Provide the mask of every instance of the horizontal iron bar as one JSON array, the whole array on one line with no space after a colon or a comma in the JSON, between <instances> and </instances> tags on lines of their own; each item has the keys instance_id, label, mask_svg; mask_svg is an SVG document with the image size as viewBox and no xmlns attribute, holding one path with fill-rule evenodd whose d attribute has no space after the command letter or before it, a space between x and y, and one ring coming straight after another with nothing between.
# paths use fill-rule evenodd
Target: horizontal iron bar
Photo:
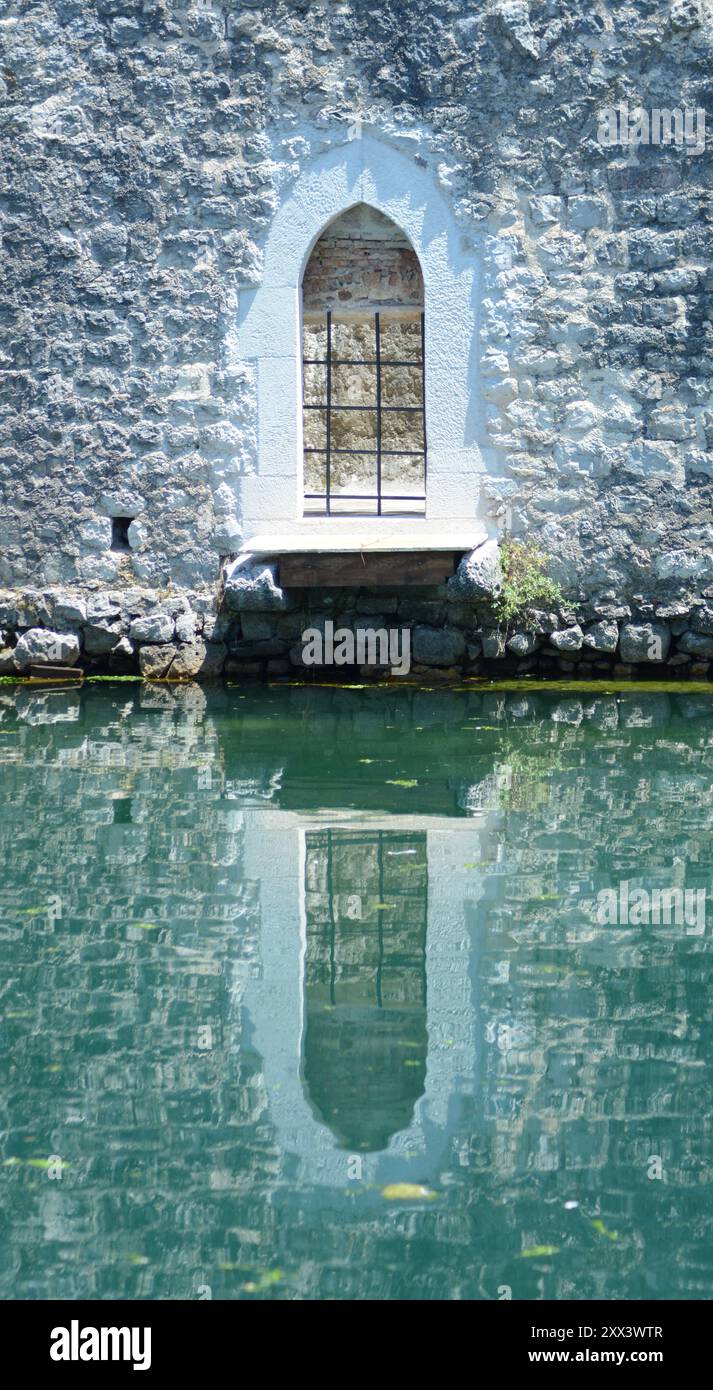
<instances>
[{"instance_id":1,"label":"horizontal iron bar","mask_svg":"<svg viewBox=\"0 0 713 1390\"><path fill-rule=\"evenodd\" d=\"M378 494L344 494L332 490L329 495L331 500L379 501ZM425 493L413 494L396 494L384 493L382 488L381 498L386 501L401 500L426 501ZM304 498L310 500L326 500L328 493L305 493Z\"/></svg>"},{"instance_id":2,"label":"horizontal iron bar","mask_svg":"<svg viewBox=\"0 0 713 1390\"><path fill-rule=\"evenodd\" d=\"M377 366L376 359L339 359L331 358L331 366ZM389 360L381 359L381 366L410 367L419 367L423 365L421 360ZM304 358L303 365L314 365L327 366L327 359L308 359Z\"/></svg>"},{"instance_id":3,"label":"horizontal iron bar","mask_svg":"<svg viewBox=\"0 0 713 1390\"><path fill-rule=\"evenodd\" d=\"M374 414L377 409L376 405L361 406L359 405L340 405L333 402L329 407L325 404L305 404L303 409L311 409L325 411L329 408L333 413L339 411L349 410L360 411L370 411ZM400 412L422 412L422 405L406 406L387 406L381 405L381 411Z\"/></svg>"},{"instance_id":4,"label":"horizontal iron bar","mask_svg":"<svg viewBox=\"0 0 713 1390\"><path fill-rule=\"evenodd\" d=\"M425 450L411 449L409 450L381 450L381 453L391 456L395 456L421 458L425 458ZM376 455L377 449L337 448L331 448L331 454L339 453L349 455ZM307 446L303 449L305 453L311 453L326 454L326 447L319 448L317 447Z\"/></svg>"}]
</instances>

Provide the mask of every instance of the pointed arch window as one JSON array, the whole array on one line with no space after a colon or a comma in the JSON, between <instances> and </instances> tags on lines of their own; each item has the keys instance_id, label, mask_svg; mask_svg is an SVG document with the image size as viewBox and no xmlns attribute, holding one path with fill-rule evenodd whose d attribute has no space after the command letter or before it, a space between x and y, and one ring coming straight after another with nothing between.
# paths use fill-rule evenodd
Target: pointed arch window
<instances>
[{"instance_id":1,"label":"pointed arch window","mask_svg":"<svg viewBox=\"0 0 713 1390\"><path fill-rule=\"evenodd\" d=\"M423 276L413 245L392 220L365 204L356 205L330 223L313 247L302 281L304 514L393 516L424 514L426 495L425 333Z\"/></svg>"}]
</instances>

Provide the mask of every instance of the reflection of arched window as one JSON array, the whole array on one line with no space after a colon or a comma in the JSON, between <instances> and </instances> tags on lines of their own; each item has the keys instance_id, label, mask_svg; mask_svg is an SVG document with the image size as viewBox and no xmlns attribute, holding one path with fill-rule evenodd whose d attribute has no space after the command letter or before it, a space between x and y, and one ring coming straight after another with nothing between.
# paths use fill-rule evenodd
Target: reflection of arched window
<instances>
[{"instance_id":1,"label":"reflection of arched window","mask_svg":"<svg viewBox=\"0 0 713 1390\"><path fill-rule=\"evenodd\" d=\"M424 286L418 259L408 239L390 219L362 202L330 223L315 245L304 272L302 288L303 325L304 489L305 513L379 515L424 514L425 505L426 450L424 376Z\"/></svg>"},{"instance_id":2,"label":"reflection of arched window","mask_svg":"<svg viewBox=\"0 0 713 1390\"><path fill-rule=\"evenodd\" d=\"M305 1085L314 1108L343 1146L352 1150L383 1151L393 1135L411 1125L415 1104L424 1091L427 1052L425 955L427 911L426 833L331 830L306 834L305 869L306 949L305 980L306 1024L303 1059Z\"/></svg>"}]
</instances>

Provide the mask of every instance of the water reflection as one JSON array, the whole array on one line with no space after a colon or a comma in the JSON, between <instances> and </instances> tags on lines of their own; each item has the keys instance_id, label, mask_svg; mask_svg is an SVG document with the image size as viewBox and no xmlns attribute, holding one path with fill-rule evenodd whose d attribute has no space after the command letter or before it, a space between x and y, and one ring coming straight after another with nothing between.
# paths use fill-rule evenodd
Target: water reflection
<instances>
[{"instance_id":1,"label":"water reflection","mask_svg":"<svg viewBox=\"0 0 713 1390\"><path fill-rule=\"evenodd\" d=\"M313 1105L346 1149L381 1151L395 1133L410 1126L416 1101L423 1094L427 1054L426 987L427 872L426 834L331 830L306 834L305 877L306 947L305 971L306 1023L304 1047L304 1080Z\"/></svg>"},{"instance_id":2,"label":"water reflection","mask_svg":"<svg viewBox=\"0 0 713 1390\"><path fill-rule=\"evenodd\" d=\"M596 922L597 893L620 884L711 891L713 863L713 709L708 692L513 692L152 689L121 685L80 691L0 690L0 851L7 869L0 884L0 1297L185 1298L207 1285L215 1297L497 1298L503 1284L518 1298L713 1297L710 1117L713 1110L710 911L704 931L673 923ZM380 1194L388 1181L428 1184L436 1198L395 1209ZM47 1175L50 1154L65 1164L60 1182Z\"/></svg>"}]
</instances>

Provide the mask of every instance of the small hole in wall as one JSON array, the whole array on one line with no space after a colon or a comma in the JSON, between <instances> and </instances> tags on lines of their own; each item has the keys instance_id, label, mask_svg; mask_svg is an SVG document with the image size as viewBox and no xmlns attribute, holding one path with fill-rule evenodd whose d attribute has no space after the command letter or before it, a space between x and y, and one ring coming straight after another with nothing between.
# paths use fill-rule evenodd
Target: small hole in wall
<instances>
[{"instance_id":1,"label":"small hole in wall","mask_svg":"<svg viewBox=\"0 0 713 1390\"><path fill-rule=\"evenodd\" d=\"M112 520L112 536L111 549L115 551L129 551L131 548L128 534L129 526L134 518L130 517L114 517Z\"/></svg>"}]
</instances>

